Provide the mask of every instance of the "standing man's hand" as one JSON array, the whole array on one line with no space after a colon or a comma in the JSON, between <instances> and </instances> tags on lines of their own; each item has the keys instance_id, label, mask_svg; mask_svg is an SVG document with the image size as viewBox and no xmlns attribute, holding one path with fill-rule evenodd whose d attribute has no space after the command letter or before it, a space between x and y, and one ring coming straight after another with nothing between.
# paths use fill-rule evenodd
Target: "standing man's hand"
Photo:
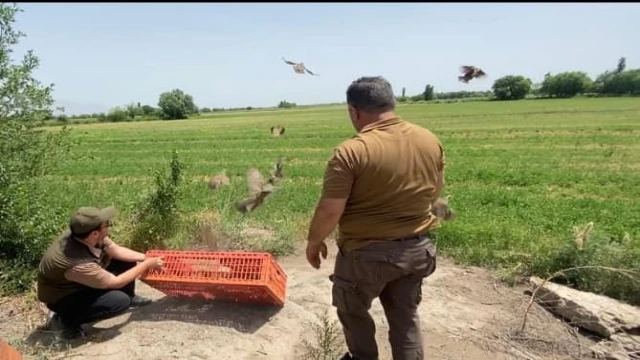
<instances>
[{"instance_id":1,"label":"standing man's hand","mask_svg":"<svg viewBox=\"0 0 640 360\"><path fill-rule=\"evenodd\" d=\"M307 243L306 254L307 259L310 265L316 269L319 269L321 263L320 254L322 254L323 259L327 259L327 247L324 241L319 242L321 243L313 244L310 242Z\"/></svg>"}]
</instances>

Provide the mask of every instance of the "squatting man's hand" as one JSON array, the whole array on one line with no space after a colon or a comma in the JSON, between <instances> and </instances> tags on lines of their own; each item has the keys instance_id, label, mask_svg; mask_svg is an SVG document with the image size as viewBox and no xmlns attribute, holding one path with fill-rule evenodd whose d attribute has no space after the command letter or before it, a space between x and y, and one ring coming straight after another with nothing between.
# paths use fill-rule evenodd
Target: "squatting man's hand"
<instances>
[{"instance_id":1,"label":"squatting man's hand","mask_svg":"<svg viewBox=\"0 0 640 360\"><path fill-rule=\"evenodd\" d=\"M163 258L159 257L151 257L144 260L144 262L145 266L149 269L154 269L161 268L164 264Z\"/></svg>"},{"instance_id":2,"label":"squatting man's hand","mask_svg":"<svg viewBox=\"0 0 640 360\"><path fill-rule=\"evenodd\" d=\"M321 260L319 255L322 254L323 259L327 259L327 247L324 241L317 244L313 244L309 242L307 243L306 254L307 259L310 265L316 269L320 269Z\"/></svg>"}]
</instances>

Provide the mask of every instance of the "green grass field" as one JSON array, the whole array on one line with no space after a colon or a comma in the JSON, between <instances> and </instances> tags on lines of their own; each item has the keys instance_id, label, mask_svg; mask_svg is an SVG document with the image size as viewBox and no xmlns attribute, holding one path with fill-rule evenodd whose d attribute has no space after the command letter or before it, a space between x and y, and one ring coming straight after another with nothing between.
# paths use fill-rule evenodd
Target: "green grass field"
<instances>
[{"instance_id":1,"label":"green grass field","mask_svg":"<svg viewBox=\"0 0 640 360\"><path fill-rule=\"evenodd\" d=\"M410 104L398 106L397 112L407 120L427 127L442 139L447 154L446 191L459 218L438 230L437 243L441 254L447 254L464 263L503 267L509 274L544 273L568 266L590 263L640 269L640 128L640 98L533 100L510 102L487 101L445 104ZM150 168L167 168L172 149L177 149L180 159L185 164L182 208L193 215L207 210L218 212L223 226L230 231L248 226L272 229L280 236L275 242L256 245L261 249L281 253L291 249L291 244L303 239L319 193L325 164L333 147L354 134L344 106L210 115L191 120L79 125L73 126L75 135L82 142L78 151L85 157L64 167L58 175L46 179L50 199L69 211L81 205L116 205L127 216L131 202L153 186ZM279 157L286 157L282 187L255 212L243 218L232 205L247 193L245 175L249 166L257 166L265 175ZM616 280L610 276L586 274L571 280L590 284L580 286L628 298L638 285L612 287L606 283ZM594 234L583 252L575 250L572 233L574 226L581 226L594 221ZM207 188L206 179L222 169L231 179L231 186L212 192ZM287 127L283 138L272 138L268 129L277 123Z\"/></svg>"}]
</instances>

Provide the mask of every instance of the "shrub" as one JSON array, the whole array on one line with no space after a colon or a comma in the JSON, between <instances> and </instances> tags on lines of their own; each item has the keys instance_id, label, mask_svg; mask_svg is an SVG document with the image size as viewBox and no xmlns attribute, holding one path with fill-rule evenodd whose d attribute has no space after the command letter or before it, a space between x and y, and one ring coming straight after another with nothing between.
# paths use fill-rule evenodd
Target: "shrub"
<instances>
[{"instance_id":1,"label":"shrub","mask_svg":"<svg viewBox=\"0 0 640 360\"><path fill-rule=\"evenodd\" d=\"M0 294L17 293L28 290L34 278L33 275L42 254L50 241L65 224L65 215L63 211L50 205L42 188L42 176L52 173L70 153L74 143L69 136L69 130L64 126L60 132L45 132L36 127L50 114L54 101L51 95L53 84L44 87L31 75L39 64L38 58L29 50L19 64L11 64L10 57L13 48L25 34L14 29L15 15L22 9L3 3L0 6L0 24L3 34L0 38L0 91L3 95L0 100L0 199Z\"/></svg>"},{"instance_id":2,"label":"shrub","mask_svg":"<svg viewBox=\"0 0 640 360\"><path fill-rule=\"evenodd\" d=\"M165 172L158 170L154 171L155 182L156 188L154 192L144 198L137 204L135 212L133 216L133 230L131 235L130 244L131 248L141 252L156 248L164 248L166 239L174 235L178 232L180 224L180 213L178 203L180 192L180 186L181 174L183 167L178 158L177 152L174 149L170 163L170 172L168 176Z\"/></svg>"}]
</instances>

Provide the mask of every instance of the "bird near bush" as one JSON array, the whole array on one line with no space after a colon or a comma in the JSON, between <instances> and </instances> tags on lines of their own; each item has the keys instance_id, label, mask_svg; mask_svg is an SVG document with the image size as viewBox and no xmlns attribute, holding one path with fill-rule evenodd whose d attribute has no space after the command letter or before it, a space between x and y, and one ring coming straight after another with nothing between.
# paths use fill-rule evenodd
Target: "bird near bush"
<instances>
[{"instance_id":1,"label":"bird near bush","mask_svg":"<svg viewBox=\"0 0 640 360\"><path fill-rule=\"evenodd\" d=\"M249 196L236 204L236 209L244 214L251 212L263 204L264 200L275 190L275 186L282 177L283 159L279 159L275 166L270 178L265 184L261 173L254 167L250 168L247 173L247 177L249 192Z\"/></svg>"},{"instance_id":2,"label":"bird near bush","mask_svg":"<svg viewBox=\"0 0 640 360\"><path fill-rule=\"evenodd\" d=\"M211 177L208 183L208 186L211 190L215 190L220 188L229 184L229 179L226 175L224 171L212 177Z\"/></svg>"}]
</instances>

